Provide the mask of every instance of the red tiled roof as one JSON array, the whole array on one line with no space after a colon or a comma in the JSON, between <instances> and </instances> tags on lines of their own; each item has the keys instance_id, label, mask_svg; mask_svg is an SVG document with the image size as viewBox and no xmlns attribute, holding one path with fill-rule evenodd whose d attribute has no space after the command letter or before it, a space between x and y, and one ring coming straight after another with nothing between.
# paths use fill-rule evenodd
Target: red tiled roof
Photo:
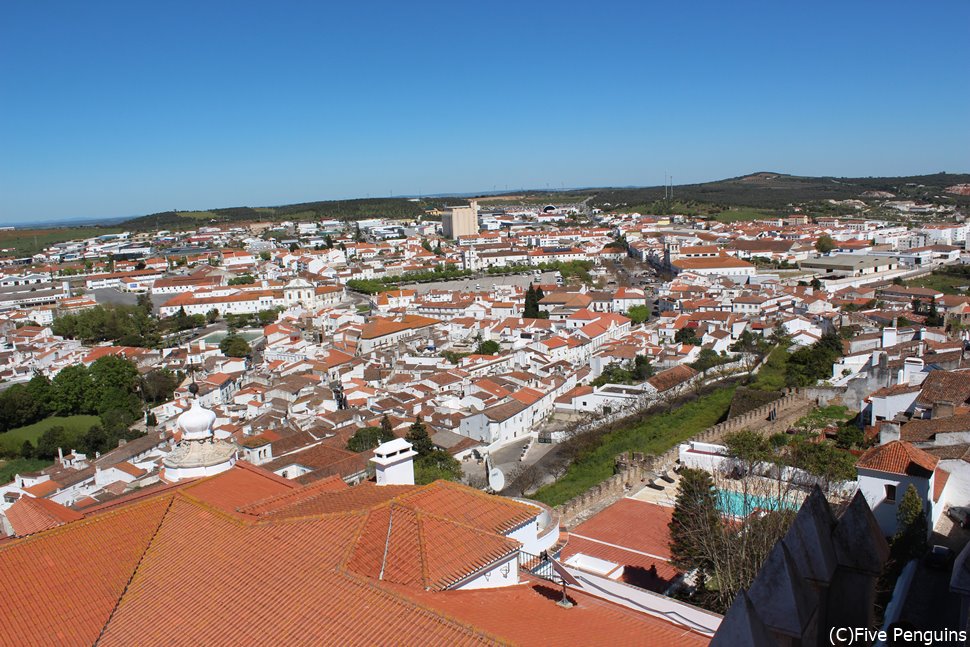
<instances>
[{"instance_id":1,"label":"red tiled roof","mask_svg":"<svg viewBox=\"0 0 970 647\"><path fill-rule=\"evenodd\" d=\"M896 474L904 474L914 476L922 476L928 478L934 471L938 462L938 458L906 442L897 440L868 450L857 460L857 467L872 470Z\"/></svg>"},{"instance_id":2,"label":"red tiled roof","mask_svg":"<svg viewBox=\"0 0 970 647\"><path fill-rule=\"evenodd\" d=\"M171 496L160 496L0 546L0 597L17 603L5 605L3 636L17 636L18 644L90 645L95 642L170 504Z\"/></svg>"},{"instance_id":3,"label":"red tiled roof","mask_svg":"<svg viewBox=\"0 0 970 647\"><path fill-rule=\"evenodd\" d=\"M950 472L937 468L935 475L934 484L933 501L938 502L941 496L950 476Z\"/></svg>"},{"instance_id":4,"label":"red tiled roof","mask_svg":"<svg viewBox=\"0 0 970 647\"><path fill-rule=\"evenodd\" d=\"M670 559L668 526L674 509L637 500L625 498L618 501L570 531L575 534L658 556L665 559Z\"/></svg>"},{"instance_id":5,"label":"red tiled roof","mask_svg":"<svg viewBox=\"0 0 970 647\"><path fill-rule=\"evenodd\" d=\"M60 484L52 479L49 479L28 487L24 488L24 491L38 498L42 498L57 491L61 487Z\"/></svg>"},{"instance_id":6,"label":"red tiled roof","mask_svg":"<svg viewBox=\"0 0 970 647\"><path fill-rule=\"evenodd\" d=\"M63 524L83 518L82 514L48 499L23 496L7 509L5 514L17 537L21 537L58 526Z\"/></svg>"},{"instance_id":7,"label":"red tiled roof","mask_svg":"<svg viewBox=\"0 0 970 647\"><path fill-rule=\"evenodd\" d=\"M547 583L530 581L523 584L501 589L500 593L490 589L437 592L408 592L409 596L422 604L448 616L457 617L514 644L539 645L546 647L584 645L659 647L697 647L709 644L709 638L658 618L638 613L571 588L567 595L578 603L573 608L565 609L552 602L561 598L560 588ZM396 590L403 591L404 587L396 586Z\"/></svg>"},{"instance_id":8,"label":"red tiled roof","mask_svg":"<svg viewBox=\"0 0 970 647\"><path fill-rule=\"evenodd\" d=\"M355 490L332 482L302 489L312 495L288 497L293 484L243 462L232 469L207 479L154 489L54 529L0 544L0 599L17 601L4 610L4 636L16 636L18 644L101 645L160 644L427 644L460 645L509 643L574 644L578 635L588 644L706 644L706 639L660 620L572 591L580 605L567 611L556 606L538 584L485 590L468 595L425 591L442 587L514 551L518 544L501 535L536 517L537 508L444 481L400 490L387 501L358 510L312 512L304 517L270 514L255 518L237 513L249 507L277 511L285 498L295 507L315 498L337 497Z\"/></svg>"}]
</instances>

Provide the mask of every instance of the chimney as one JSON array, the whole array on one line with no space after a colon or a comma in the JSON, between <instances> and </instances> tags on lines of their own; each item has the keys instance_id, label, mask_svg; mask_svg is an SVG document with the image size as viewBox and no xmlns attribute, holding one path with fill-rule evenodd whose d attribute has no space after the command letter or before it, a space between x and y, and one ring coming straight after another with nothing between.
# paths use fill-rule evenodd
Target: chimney
<instances>
[{"instance_id":1,"label":"chimney","mask_svg":"<svg viewBox=\"0 0 970 647\"><path fill-rule=\"evenodd\" d=\"M375 465L376 471L376 481L378 486L393 485L414 485L414 471L413 460L417 453L413 449L413 445L403 438L396 438L377 447L374 451L374 455L369 461Z\"/></svg>"},{"instance_id":2,"label":"chimney","mask_svg":"<svg viewBox=\"0 0 970 647\"><path fill-rule=\"evenodd\" d=\"M62 448L58 446L58 462L63 465L64 458Z\"/></svg>"},{"instance_id":3,"label":"chimney","mask_svg":"<svg viewBox=\"0 0 970 647\"><path fill-rule=\"evenodd\" d=\"M954 403L951 401L938 401L933 403L931 418L934 419L940 419L952 417L954 414Z\"/></svg>"},{"instance_id":4,"label":"chimney","mask_svg":"<svg viewBox=\"0 0 970 647\"><path fill-rule=\"evenodd\" d=\"M882 348L886 348L894 346L898 343L898 331L895 325L892 327L887 327L882 329Z\"/></svg>"}]
</instances>

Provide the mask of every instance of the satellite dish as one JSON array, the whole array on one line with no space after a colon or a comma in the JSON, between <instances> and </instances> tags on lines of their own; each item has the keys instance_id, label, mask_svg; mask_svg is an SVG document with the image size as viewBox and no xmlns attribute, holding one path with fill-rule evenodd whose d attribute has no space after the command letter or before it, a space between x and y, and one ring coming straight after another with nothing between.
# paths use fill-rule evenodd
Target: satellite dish
<instances>
[{"instance_id":1,"label":"satellite dish","mask_svg":"<svg viewBox=\"0 0 970 647\"><path fill-rule=\"evenodd\" d=\"M495 492L499 492L503 490L505 486L505 478L504 474L500 468L494 467L489 471L488 475L489 487Z\"/></svg>"}]
</instances>

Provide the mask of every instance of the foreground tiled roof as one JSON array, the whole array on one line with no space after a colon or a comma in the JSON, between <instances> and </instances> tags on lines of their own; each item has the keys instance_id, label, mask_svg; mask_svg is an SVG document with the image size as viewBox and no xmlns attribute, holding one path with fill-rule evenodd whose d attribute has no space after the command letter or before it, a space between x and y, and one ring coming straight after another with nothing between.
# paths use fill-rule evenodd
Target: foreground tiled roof
<instances>
[{"instance_id":1,"label":"foreground tiled roof","mask_svg":"<svg viewBox=\"0 0 970 647\"><path fill-rule=\"evenodd\" d=\"M452 483L381 488L372 485L350 488L331 479L301 489L261 469L241 463L229 471L207 479L140 492L56 528L0 544L0 599L5 600L0 644L113 645L238 645L261 644L407 645L538 644L702 644L703 638L661 620L576 593L580 606L566 611L554 605L555 596L529 584L466 594L439 590L516 551L517 543L502 535L535 517L539 509Z\"/></svg>"},{"instance_id":2,"label":"foreground tiled roof","mask_svg":"<svg viewBox=\"0 0 970 647\"><path fill-rule=\"evenodd\" d=\"M868 450L857 461L856 467L896 474L903 474L928 478L935 469L939 460L937 457L917 448L906 442L897 440Z\"/></svg>"}]
</instances>

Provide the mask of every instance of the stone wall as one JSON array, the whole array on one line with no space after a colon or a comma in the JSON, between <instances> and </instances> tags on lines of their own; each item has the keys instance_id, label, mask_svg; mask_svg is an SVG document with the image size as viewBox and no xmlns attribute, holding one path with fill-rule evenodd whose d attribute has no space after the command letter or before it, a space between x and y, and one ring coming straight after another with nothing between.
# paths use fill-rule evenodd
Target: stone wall
<instances>
[{"instance_id":1,"label":"stone wall","mask_svg":"<svg viewBox=\"0 0 970 647\"><path fill-rule=\"evenodd\" d=\"M645 485L647 481L675 469L679 455L679 445L658 456L646 456L637 453L617 457L616 474L556 508L564 525L568 528L577 524L626 495L629 491L636 491ZM757 429L778 418L785 412L807 402L806 394L798 390L790 390L782 397L739 416L724 421L706 429L686 441L715 443L729 433L748 428Z\"/></svg>"}]
</instances>

